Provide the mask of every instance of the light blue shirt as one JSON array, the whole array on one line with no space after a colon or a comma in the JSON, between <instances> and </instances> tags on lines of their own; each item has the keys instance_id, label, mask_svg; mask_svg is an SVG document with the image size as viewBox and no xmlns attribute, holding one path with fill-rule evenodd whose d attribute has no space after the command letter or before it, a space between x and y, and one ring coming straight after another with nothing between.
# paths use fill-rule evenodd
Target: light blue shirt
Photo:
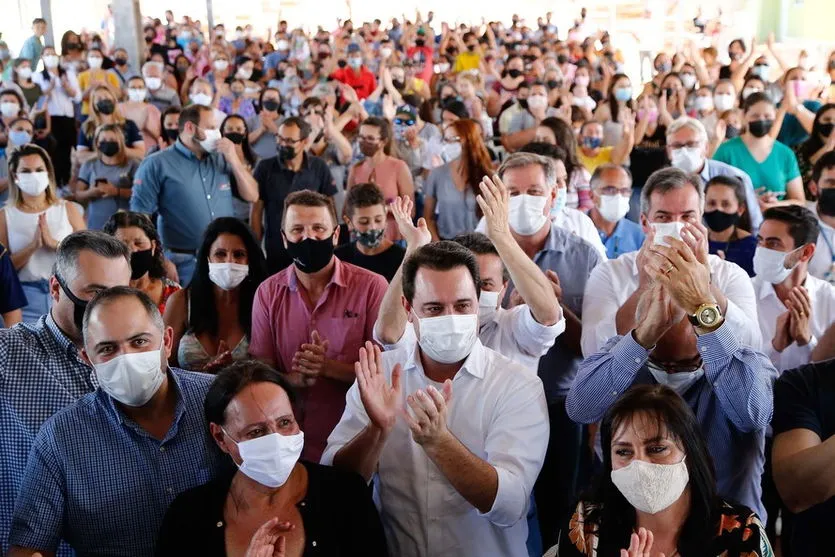
<instances>
[{"instance_id":1,"label":"light blue shirt","mask_svg":"<svg viewBox=\"0 0 835 557\"><path fill-rule=\"evenodd\" d=\"M605 247L608 259L615 259L622 254L639 250L643 243L645 236L640 225L623 217L617 224L611 236L606 237L605 232L598 230L599 236Z\"/></svg>"},{"instance_id":2,"label":"light blue shirt","mask_svg":"<svg viewBox=\"0 0 835 557\"><path fill-rule=\"evenodd\" d=\"M711 159L706 159L706 163L700 175L704 184L715 176L732 176L741 180L744 186L748 213L750 217L752 228L752 232L756 233L763 220L762 213L758 201L758 197L754 189L751 178L745 171L720 161Z\"/></svg>"},{"instance_id":3,"label":"light blue shirt","mask_svg":"<svg viewBox=\"0 0 835 557\"><path fill-rule=\"evenodd\" d=\"M212 480L220 471L225 458L209 436L202 403L214 376L171 369L168 378L177 395L173 424L160 442L122 412L110 396L100 389L87 395L46 422L34 440L16 504L9 541L11 545L52 551L63 538L81 555L103 555L133 557L152 556L157 534L167 508L178 494Z\"/></svg>"},{"instance_id":4,"label":"light blue shirt","mask_svg":"<svg viewBox=\"0 0 835 557\"><path fill-rule=\"evenodd\" d=\"M33 35L25 40L18 56L19 59L25 59L30 61L33 68L36 66L43 50L43 44L40 38Z\"/></svg>"},{"instance_id":5,"label":"light blue shirt","mask_svg":"<svg viewBox=\"0 0 835 557\"><path fill-rule=\"evenodd\" d=\"M212 221L220 217L234 216L231 185L232 169L220 153L211 153L200 159L178 140L175 144L146 158L139 167L134 179L132 196L130 200L130 210L147 214L159 213L158 225L164 247L183 250L197 250L201 244L203 233Z\"/></svg>"}]
</instances>

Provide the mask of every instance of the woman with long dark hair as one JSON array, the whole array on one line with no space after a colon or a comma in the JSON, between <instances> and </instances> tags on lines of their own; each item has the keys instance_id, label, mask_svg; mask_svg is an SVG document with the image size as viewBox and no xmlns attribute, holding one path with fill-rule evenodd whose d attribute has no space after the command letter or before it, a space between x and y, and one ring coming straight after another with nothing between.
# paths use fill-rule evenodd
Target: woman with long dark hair
<instances>
[{"instance_id":1,"label":"woman with long dark hair","mask_svg":"<svg viewBox=\"0 0 835 557\"><path fill-rule=\"evenodd\" d=\"M591 176L578 159L577 154L578 145L576 137L570 125L558 117L549 117L541 121L537 127L535 139L536 142L547 143L561 147L567 154L564 162L568 176L568 188L566 202L566 206L573 209L587 210L591 208L594 204L591 198L590 185L589 186Z\"/></svg>"},{"instance_id":2,"label":"woman with long dark hair","mask_svg":"<svg viewBox=\"0 0 835 557\"><path fill-rule=\"evenodd\" d=\"M623 124L621 120L625 107L634 113L635 108L633 98L633 91L630 79L626 74L619 73L614 75L611 79L606 98L598 107L594 114L594 119L603 124L604 132L603 146L613 146L617 144L623 134Z\"/></svg>"},{"instance_id":3,"label":"woman with long dark hair","mask_svg":"<svg viewBox=\"0 0 835 557\"><path fill-rule=\"evenodd\" d=\"M444 129L444 144L442 155L445 164L432 170L426 180L424 188L424 217L434 240L451 239L461 234L471 232L475 229L481 214L475 198L480 194L479 184L484 177L492 175L493 169L489 154L482 138L480 126L473 120L465 119L453 122Z\"/></svg>"},{"instance_id":4,"label":"woman with long dark hair","mask_svg":"<svg viewBox=\"0 0 835 557\"><path fill-rule=\"evenodd\" d=\"M568 524L564 525L559 550L560 557L586 556L591 557L662 555L685 557L739 557L746 556L771 557L773 553L760 520L750 508L724 501L717 494L714 467L698 422L684 400L671 388L661 385L639 385L630 389L611 407L601 427L603 469L596 486L588 497L582 498Z\"/></svg>"},{"instance_id":5,"label":"woman with long dark hair","mask_svg":"<svg viewBox=\"0 0 835 557\"><path fill-rule=\"evenodd\" d=\"M219 128L223 136L234 143L238 157L244 164L248 171L252 171L258 160L249 142L249 129L245 119L241 115L233 114L226 117ZM236 218L248 224L250 213L250 204L238 197L238 191L236 179L231 175L230 180L233 193L233 213Z\"/></svg>"},{"instance_id":6,"label":"woman with long dark hair","mask_svg":"<svg viewBox=\"0 0 835 557\"><path fill-rule=\"evenodd\" d=\"M822 106L817 112L813 124L812 130L807 140L793 147L798 163L807 199L814 200L808 188L808 184L811 179L813 167L824 153L835 150L835 134L833 130L835 126L835 103L829 103Z\"/></svg>"},{"instance_id":7,"label":"woman with long dark hair","mask_svg":"<svg viewBox=\"0 0 835 557\"><path fill-rule=\"evenodd\" d=\"M757 244L757 236L752 234L751 222L746 200L745 188L742 182L735 177L718 175L708 181L705 186L705 204L703 218L708 228L709 252L737 264L751 276L754 276L753 259Z\"/></svg>"},{"instance_id":8,"label":"woman with long dark hair","mask_svg":"<svg viewBox=\"0 0 835 557\"><path fill-rule=\"evenodd\" d=\"M164 262L163 247L155 225L147 215L134 212L121 211L112 215L104 226L103 231L125 243L131 252L131 266L132 272L130 286L144 292L157 304L160 313L164 313L167 302L170 296L181 289L180 285L166 277Z\"/></svg>"},{"instance_id":9,"label":"woman with long dark hair","mask_svg":"<svg viewBox=\"0 0 835 557\"><path fill-rule=\"evenodd\" d=\"M195 272L190 286L171 296L164 315L165 323L174 329L174 341L171 359L172 365L195 371L214 372L234 361L247 359L251 324L252 305L256 289L267 276L265 258L250 229L234 217L222 217L213 221L206 230L202 244L198 252Z\"/></svg>"}]
</instances>

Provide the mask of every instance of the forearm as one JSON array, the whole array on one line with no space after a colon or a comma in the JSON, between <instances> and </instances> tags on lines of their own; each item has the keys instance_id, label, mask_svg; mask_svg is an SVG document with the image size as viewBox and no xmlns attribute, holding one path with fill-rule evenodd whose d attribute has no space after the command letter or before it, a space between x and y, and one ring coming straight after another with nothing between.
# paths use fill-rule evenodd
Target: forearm
<instances>
[{"instance_id":1,"label":"forearm","mask_svg":"<svg viewBox=\"0 0 835 557\"><path fill-rule=\"evenodd\" d=\"M498 473L493 466L471 453L452 433L447 431L438 442L430 447L423 446L427 455L456 490L463 497L481 513L487 513L492 509L498 490Z\"/></svg>"},{"instance_id":2,"label":"forearm","mask_svg":"<svg viewBox=\"0 0 835 557\"><path fill-rule=\"evenodd\" d=\"M612 151L611 162L618 165L624 164L628 158L634 144L634 134L630 132L622 135L621 139Z\"/></svg>"},{"instance_id":3,"label":"forearm","mask_svg":"<svg viewBox=\"0 0 835 557\"><path fill-rule=\"evenodd\" d=\"M26 247L10 255L12 263L16 271L20 271L29 261L31 257L39 247L37 243L31 242ZM36 235L41 232L36 231Z\"/></svg>"},{"instance_id":4,"label":"forearm","mask_svg":"<svg viewBox=\"0 0 835 557\"><path fill-rule=\"evenodd\" d=\"M562 310L566 323L565 332L560 336L560 341L572 352L579 358L583 357L581 344L582 330L582 322L570 309L562 304Z\"/></svg>"},{"instance_id":5,"label":"forearm","mask_svg":"<svg viewBox=\"0 0 835 557\"><path fill-rule=\"evenodd\" d=\"M814 121L816 113L809 110L803 104L799 102L796 107L793 113L807 134L811 134L812 132Z\"/></svg>"},{"instance_id":6,"label":"forearm","mask_svg":"<svg viewBox=\"0 0 835 557\"><path fill-rule=\"evenodd\" d=\"M372 424L368 424L365 428L335 454L333 460L333 466L339 468L350 470L355 472L362 476L366 482L370 482L377 468L380 455L387 439L388 433L378 428Z\"/></svg>"},{"instance_id":7,"label":"forearm","mask_svg":"<svg viewBox=\"0 0 835 557\"><path fill-rule=\"evenodd\" d=\"M536 134L536 127L534 127L529 129L509 134L502 137L502 143L507 150L512 152L517 150L530 142L534 141Z\"/></svg>"},{"instance_id":8,"label":"forearm","mask_svg":"<svg viewBox=\"0 0 835 557\"><path fill-rule=\"evenodd\" d=\"M261 202L254 202L250 209L250 224L254 235L259 242L261 241L263 233L262 221L263 213L263 207Z\"/></svg>"},{"instance_id":9,"label":"forearm","mask_svg":"<svg viewBox=\"0 0 835 557\"><path fill-rule=\"evenodd\" d=\"M639 287L626 301L617 312L615 318L617 334L624 335L636 327L635 321L637 306L644 289Z\"/></svg>"},{"instance_id":10,"label":"forearm","mask_svg":"<svg viewBox=\"0 0 835 557\"><path fill-rule=\"evenodd\" d=\"M776 486L787 507L794 513L798 513L808 509L813 506L824 502L835 496L835 468L832 464L835 460L835 437L831 437L819 445L798 452L790 456L773 460L773 473ZM776 450L779 443L779 435L774 447Z\"/></svg>"},{"instance_id":11,"label":"forearm","mask_svg":"<svg viewBox=\"0 0 835 557\"><path fill-rule=\"evenodd\" d=\"M376 336L381 343L391 345L397 343L403 335L407 324L407 314L401 302L403 294L402 283L402 264L394 276L385 293L379 309L374 331ZM403 261L410 255L408 251Z\"/></svg>"},{"instance_id":12,"label":"forearm","mask_svg":"<svg viewBox=\"0 0 835 557\"><path fill-rule=\"evenodd\" d=\"M258 201L258 185L250 173L240 160L234 157L234 161L229 161L238 186L238 191L242 199L249 202L254 202Z\"/></svg>"},{"instance_id":13,"label":"forearm","mask_svg":"<svg viewBox=\"0 0 835 557\"><path fill-rule=\"evenodd\" d=\"M493 242L501 259L508 271L515 287L530 309L532 314L538 323L550 326L557 322L560 318L559 303L551 283L545 275L525 253L509 233L493 240Z\"/></svg>"},{"instance_id":14,"label":"forearm","mask_svg":"<svg viewBox=\"0 0 835 557\"><path fill-rule=\"evenodd\" d=\"M352 155L352 148L351 144L339 130L335 127L327 134L328 140L337 148L337 157L341 165L342 164L347 164L350 162Z\"/></svg>"}]
</instances>

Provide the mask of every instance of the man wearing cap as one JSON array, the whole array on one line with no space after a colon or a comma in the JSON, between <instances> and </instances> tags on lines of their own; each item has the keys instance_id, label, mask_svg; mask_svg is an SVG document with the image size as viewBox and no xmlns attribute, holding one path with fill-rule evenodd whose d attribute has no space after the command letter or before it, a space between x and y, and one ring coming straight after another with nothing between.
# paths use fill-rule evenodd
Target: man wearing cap
<instances>
[{"instance_id":1,"label":"man wearing cap","mask_svg":"<svg viewBox=\"0 0 835 557\"><path fill-rule=\"evenodd\" d=\"M434 62L433 61L434 53L433 49L434 45L434 41L431 35L427 37L427 34L423 27L418 28L415 35L413 27L404 33L401 39L401 43L406 49L407 58L417 65L420 69L416 75L429 84L433 75Z\"/></svg>"},{"instance_id":2,"label":"man wearing cap","mask_svg":"<svg viewBox=\"0 0 835 557\"><path fill-rule=\"evenodd\" d=\"M337 70L330 76L334 79L344 84L352 87L355 91L359 100L365 100L376 89L377 83L373 73L364 65L362 52L360 46L354 42L348 45L347 54L347 66Z\"/></svg>"}]
</instances>

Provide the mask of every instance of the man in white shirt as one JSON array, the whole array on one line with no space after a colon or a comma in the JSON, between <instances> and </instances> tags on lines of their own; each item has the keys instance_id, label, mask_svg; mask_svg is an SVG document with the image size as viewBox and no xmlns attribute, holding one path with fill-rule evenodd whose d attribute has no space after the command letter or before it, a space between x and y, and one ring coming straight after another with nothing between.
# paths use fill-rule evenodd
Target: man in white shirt
<instances>
[{"instance_id":1,"label":"man in white shirt","mask_svg":"<svg viewBox=\"0 0 835 557\"><path fill-rule=\"evenodd\" d=\"M809 274L808 267L817 250L816 241L820 232L815 214L798 204L767 209L758 236L758 245L754 258L754 265L757 275L753 280L758 306L758 317L764 343L764 350L780 373L810 363L812 352L835 316L835 286Z\"/></svg>"},{"instance_id":2,"label":"man in white shirt","mask_svg":"<svg viewBox=\"0 0 835 557\"><path fill-rule=\"evenodd\" d=\"M346 396L346 410L330 437L321 463L350 469L374 481L391 555L406 556L483 556L526 557L527 524L524 520L532 488L543 462L549 431L545 398L541 381L530 371L482 345L478 338L479 277L477 260L469 250L451 241L424 245L407 258L402 270L403 303L419 341L413 346L383 353L367 342L356 365L357 379Z\"/></svg>"},{"instance_id":3,"label":"man in white shirt","mask_svg":"<svg viewBox=\"0 0 835 557\"><path fill-rule=\"evenodd\" d=\"M479 267L480 284L479 309L479 338L484 345L535 372L540 358L553 345L555 340L565 329L565 321L554 290L555 286L518 245L510 233L508 222L509 193L499 178L485 178L481 186L483 192L479 202L483 204L488 236L478 233L461 235L454 240L474 253ZM398 273L390 285L381 305L374 333L375 339L387 350L413 345L416 341L414 330L402 305L402 273ZM407 241L407 257L417 249L432 239L421 218L417 227L412 224L410 214L411 200L403 198L391 205L401 234ZM521 303L510 309L503 309L500 305L512 277Z\"/></svg>"},{"instance_id":4,"label":"man in white shirt","mask_svg":"<svg viewBox=\"0 0 835 557\"><path fill-rule=\"evenodd\" d=\"M831 284L835 284L835 151L830 151L821 156L814 166L811 180L809 184L809 189L818 199L815 207L820 227L816 250L809 264L808 272L813 276L825 280Z\"/></svg>"},{"instance_id":5,"label":"man in white shirt","mask_svg":"<svg viewBox=\"0 0 835 557\"><path fill-rule=\"evenodd\" d=\"M656 237L661 241L664 236L671 235L685 241L703 264L707 265L711 272L711 291L725 319L742 345L759 351L762 343L757 317L756 300L750 278L741 268L714 255L708 255L708 233L701 222L704 203L704 194L698 176L671 167L654 172L641 191L641 224L647 237L640 251L620 255L617 259L604 262L593 271L586 285L583 308L582 350L586 357L596 353L613 337L625 334L635 327L635 314L638 300L651 283L645 269L647 254Z\"/></svg>"}]
</instances>

